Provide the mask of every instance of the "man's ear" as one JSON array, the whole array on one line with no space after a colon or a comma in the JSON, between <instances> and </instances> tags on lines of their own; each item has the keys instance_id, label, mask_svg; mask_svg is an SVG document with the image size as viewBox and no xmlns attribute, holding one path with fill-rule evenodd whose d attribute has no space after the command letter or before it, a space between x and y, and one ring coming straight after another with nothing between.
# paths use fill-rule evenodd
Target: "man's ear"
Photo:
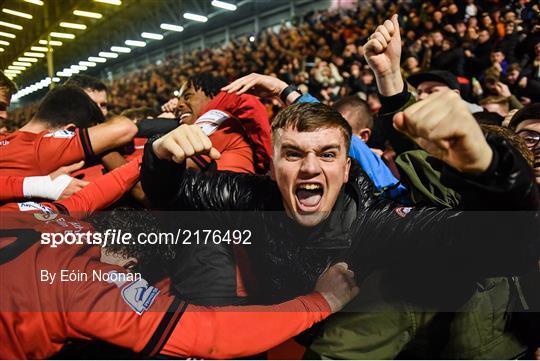
<instances>
[{"instance_id":1,"label":"man's ear","mask_svg":"<svg viewBox=\"0 0 540 361\"><path fill-rule=\"evenodd\" d=\"M349 174L351 163L351 158L347 156L346 164L344 172L344 183L347 183L349 179Z\"/></svg>"},{"instance_id":2,"label":"man's ear","mask_svg":"<svg viewBox=\"0 0 540 361\"><path fill-rule=\"evenodd\" d=\"M365 143L369 140L370 137L372 132L371 129L367 128L362 128L359 132L358 134L362 141Z\"/></svg>"},{"instance_id":3,"label":"man's ear","mask_svg":"<svg viewBox=\"0 0 540 361\"><path fill-rule=\"evenodd\" d=\"M460 90L458 89L453 89L453 91L455 91L459 96L460 94Z\"/></svg>"}]
</instances>

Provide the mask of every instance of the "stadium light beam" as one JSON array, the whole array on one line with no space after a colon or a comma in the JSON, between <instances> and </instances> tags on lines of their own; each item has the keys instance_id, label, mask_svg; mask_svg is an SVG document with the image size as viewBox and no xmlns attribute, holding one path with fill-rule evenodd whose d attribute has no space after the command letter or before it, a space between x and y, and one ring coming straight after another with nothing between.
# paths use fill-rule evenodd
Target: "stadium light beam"
<instances>
[{"instance_id":1,"label":"stadium light beam","mask_svg":"<svg viewBox=\"0 0 540 361\"><path fill-rule=\"evenodd\" d=\"M15 61L11 64L18 66L23 66L28 67L32 66L32 63L27 62Z\"/></svg>"},{"instance_id":2,"label":"stadium light beam","mask_svg":"<svg viewBox=\"0 0 540 361\"><path fill-rule=\"evenodd\" d=\"M179 25L176 25L164 23L160 25L160 27L161 29L166 30L178 32L182 32L184 29L183 27Z\"/></svg>"},{"instance_id":3,"label":"stadium light beam","mask_svg":"<svg viewBox=\"0 0 540 361\"><path fill-rule=\"evenodd\" d=\"M8 22L0 21L0 26L2 26L10 28L17 30L21 30L24 28L20 25L14 24Z\"/></svg>"},{"instance_id":4,"label":"stadium light beam","mask_svg":"<svg viewBox=\"0 0 540 361\"><path fill-rule=\"evenodd\" d=\"M8 41L0 40L0 45L9 46L10 44Z\"/></svg>"},{"instance_id":5,"label":"stadium light beam","mask_svg":"<svg viewBox=\"0 0 540 361\"><path fill-rule=\"evenodd\" d=\"M45 57L45 54L41 53L31 52L25 52L24 55L28 57L32 57L41 58Z\"/></svg>"},{"instance_id":6,"label":"stadium light beam","mask_svg":"<svg viewBox=\"0 0 540 361\"><path fill-rule=\"evenodd\" d=\"M102 14L93 12L78 10L74 10L73 13L74 15L79 16L93 18L97 19L101 19L103 16Z\"/></svg>"},{"instance_id":7,"label":"stadium light beam","mask_svg":"<svg viewBox=\"0 0 540 361\"><path fill-rule=\"evenodd\" d=\"M218 0L213 0L211 3L212 6L226 10L230 11L234 11L237 10L237 6L234 4Z\"/></svg>"},{"instance_id":8,"label":"stadium light beam","mask_svg":"<svg viewBox=\"0 0 540 361\"><path fill-rule=\"evenodd\" d=\"M8 69L13 70L20 70L22 71L26 69L26 67L21 66L17 66L12 65L8 66Z\"/></svg>"},{"instance_id":9,"label":"stadium light beam","mask_svg":"<svg viewBox=\"0 0 540 361\"><path fill-rule=\"evenodd\" d=\"M19 56L18 61L29 62L30 62L34 63L38 61L38 59L37 58L27 57L20 57Z\"/></svg>"},{"instance_id":10,"label":"stadium light beam","mask_svg":"<svg viewBox=\"0 0 540 361\"><path fill-rule=\"evenodd\" d=\"M16 35L14 34L1 31L0 32L0 36L2 36L8 38L16 38Z\"/></svg>"},{"instance_id":11,"label":"stadium light beam","mask_svg":"<svg viewBox=\"0 0 540 361\"><path fill-rule=\"evenodd\" d=\"M47 42L47 40L39 40L39 44L43 45L47 45L50 44L52 46L61 46L64 44L60 41L54 40Z\"/></svg>"},{"instance_id":12,"label":"stadium light beam","mask_svg":"<svg viewBox=\"0 0 540 361\"><path fill-rule=\"evenodd\" d=\"M106 4L119 6L123 4L122 3L121 0L93 0L96 2L102 3Z\"/></svg>"},{"instance_id":13,"label":"stadium light beam","mask_svg":"<svg viewBox=\"0 0 540 361\"><path fill-rule=\"evenodd\" d=\"M118 54L113 52L101 52L97 55L100 57L107 58L118 58Z\"/></svg>"},{"instance_id":14,"label":"stadium light beam","mask_svg":"<svg viewBox=\"0 0 540 361\"><path fill-rule=\"evenodd\" d=\"M88 67L95 67L97 65L96 62L86 61L80 61L79 64L80 65Z\"/></svg>"},{"instance_id":15,"label":"stadium light beam","mask_svg":"<svg viewBox=\"0 0 540 361\"><path fill-rule=\"evenodd\" d=\"M59 26L62 27L71 29L86 30L87 28L88 27L84 24L75 23L67 22L60 22Z\"/></svg>"},{"instance_id":16,"label":"stadium light beam","mask_svg":"<svg viewBox=\"0 0 540 361\"><path fill-rule=\"evenodd\" d=\"M32 51L43 52L48 52L49 49L46 47L32 46L31 49Z\"/></svg>"},{"instance_id":17,"label":"stadium light beam","mask_svg":"<svg viewBox=\"0 0 540 361\"><path fill-rule=\"evenodd\" d=\"M75 37L75 35L70 33L52 32L49 35L52 37L66 39L74 39Z\"/></svg>"},{"instance_id":18,"label":"stadium light beam","mask_svg":"<svg viewBox=\"0 0 540 361\"><path fill-rule=\"evenodd\" d=\"M0 52L4 52L5 50L2 48L0 48Z\"/></svg>"},{"instance_id":19,"label":"stadium light beam","mask_svg":"<svg viewBox=\"0 0 540 361\"><path fill-rule=\"evenodd\" d=\"M110 50L114 52L121 53L130 53L131 51L131 49L127 47L113 46L112 46Z\"/></svg>"},{"instance_id":20,"label":"stadium light beam","mask_svg":"<svg viewBox=\"0 0 540 361\"><path fill-rule=\"evenodd\" d=\"M89 56L88 61L93 62L100 63L104 63L108 60L106 58L98 57L90 57Z\"/></svg>"},{"instance_id":21,"label":"stadium light beam","mask_svg":"<svg viewBox=\"0 0 540 361\"><path fill-rule=\"evenodd\" d=\"M142 41L132 40L126 40L125 43L125 45L138 47L142 47L146 46L146 42Z\"/></svg>"},{"instance_id":22,"label":"stadium light beam","mask_svg":"<svg viewBox=\"0 0 540 361\"><path fill-rule=\"evenodd\" d=\"M143 32L142 34L141 32L141 37L149 39L157 40L161 40L163 39L163 35L160 34L147 32Z\"/></svg>"},{"instance_id":23,"label":"stadium light beam","mask_svg":"<svg viewBox=\"0 0 540 361\"><path fill-rule=\"evenodd\" d=\"M208 21L208 18L205 16L188 12L183 14L183 17L186 19L204 23Z\"/></svg>"},{"instance_id":24,"label":"stadium light beam","mask_svg":"<svg viewBox=\"0 0 540 361\"><path fill-rule=\"evenodd\" d=\"M36 5L43 6L44 4L44 2L40 0L24 0L25 2L30 3Z\"/></svg>"},{"instance_id":25,"label":"stadium light beam","mask_svg":"<svg viewBox=\"0 0 540 361\"><path fill-rule=\"evenodd\" d=\"M31 19L34 17L30 14L26 14L28 13L21 12L6 8L3 8L2 11L3 12L7 14L8 14L20 17L27 19Z\"/></svg>"}]
</instances>

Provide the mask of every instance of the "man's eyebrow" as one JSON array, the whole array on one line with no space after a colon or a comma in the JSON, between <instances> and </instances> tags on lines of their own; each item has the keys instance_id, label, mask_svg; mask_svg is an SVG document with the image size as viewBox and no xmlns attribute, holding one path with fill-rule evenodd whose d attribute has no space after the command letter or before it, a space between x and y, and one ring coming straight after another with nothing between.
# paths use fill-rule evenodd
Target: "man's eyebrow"
<instances>
[{"instance_id":1,"label":"man's eyebrow","mask_svg":"<svg viewBox=\"0 0 540 361\"><path fill-rule=\"evenodd\" d=\"M291 149L298 150L302 151L302 149L298 146L294 144L289 142L284 142L286 143L282 143L281 148L284 149Z\"/></svg>"},{"instance_id":2,"label":"man's eyebrow","mask_svg":"<svg viewBox=\"0 0 540 361\"><path fill-rule=\"evenodd\" d=\"M323 152L332 149L340 149L341 145L337 143L333 143L326 145L316 150L319 152ZM298 150L303 152L304 150L299 146L293 143L287 142L282 144L281 148L289 150L290 149Z\"/></svg>"},{"instance_id":3,"label":"man's eyebrow","mask_svg":"<svg viewBox=\"0 0 540 361\"><path fill-rule=\"evenodd\" d=\"M340 149L341 145L336 143L333 143L322 147L319 151L324 151L336 148L339 149Z\"/></svg>"}]
</instances>

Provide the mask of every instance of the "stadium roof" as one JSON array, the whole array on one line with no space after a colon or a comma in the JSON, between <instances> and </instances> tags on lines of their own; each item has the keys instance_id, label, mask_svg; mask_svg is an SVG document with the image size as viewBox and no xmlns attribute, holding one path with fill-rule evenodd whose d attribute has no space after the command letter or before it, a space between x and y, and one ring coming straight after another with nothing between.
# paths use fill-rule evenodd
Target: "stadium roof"
<instances>
[{"instance_id":1,"label":"stadium roof","mask_svg":"<svg viewBox=\"0 0 540 361\"><path fill-rule=\"evenodd\" d=\"M247 3L253 3L259 7L260 2L249 0L64 0L0 0L0 70L6 71L22 90L16 98L24 96L49 85L52 81L56 81L89 67L100 67L120 60L128 54L132 55L146 51L146 46L152 47L152 43L158 43L165 37L179 39L173 34L198 23L197 17L186 15L186 12L205 16L208 20L222 13L229 13ZM48 47L53 48L54 78L48 78L48 65L46 53Z\"/></svg>"}]
</instances>

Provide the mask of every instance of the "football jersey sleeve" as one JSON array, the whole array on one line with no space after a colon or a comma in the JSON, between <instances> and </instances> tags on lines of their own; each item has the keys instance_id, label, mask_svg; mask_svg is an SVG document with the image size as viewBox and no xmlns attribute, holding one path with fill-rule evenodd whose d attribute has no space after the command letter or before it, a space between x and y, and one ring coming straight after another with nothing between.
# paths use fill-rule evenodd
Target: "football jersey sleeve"
<instances>
[{"instance_id":1,"label":"football jersey sleeve","mask_svg":"<svg viewBox=\"0 0 540 361\"><path fill-rule=\"evenodd\" d=\"M78 270L80 274L87 274L88 280L78 282L67 282L63 294L64 319L68 337L84 339L99 339L115 345L130 349L137 353L142 352L153 338L158 338L172 326L177 323L186 307L185 303L180 301L173 296L151 285L143 278L125 281L127 274L115 266L102 263L96 258L83 256L74 258L68 269Z\"/></svg>"},{"instance_id":2,"label":"football jersey sleeve","mask_svg":"<svg viewBox=\"0 0 540 361\"><path fill-rule=\"evenodd\" d=\"M90 142L87 129L83 128L72 130L59 130L52 132L44 132L35 145L35 158L41 169L41 174L47 174L62 166L72 164L87 159L91 159L94 155Z\"/></svg>"},{"instance_id":3,"label":"football jersey sleeve","mask_svg":"<svg viewBox=\"0 0 540 361\"><path fill-rule=\"evenodd\" d=\"M19 199L24 198L23 187L24 177L16 176L5 176L1 175L0 178L0 201L4 202L10 200Z\"/></svg>"},{"instance_id":4,"label":"football jersey sleeve","mask_svg":"<svg viewBox=\"0 0 540 361\"><path fill-rule=\"evenodd\" d=\"M284 342L329 316L331 312L329 305L321 294L316 292L306 296L301 296L289 301L275 305L253 306L234 306L214 308L189 305L185 311L180 322L172 332L162 348L161 353L172 356L185 355L191 357L197 357L219 359L237 358L255 355L268 350ZM164 339L168 335L160 335Z\"/></svg>"},{"instance_id":5,"label":"football jersey sleeve","mask_svg":"<svg viewBox=\"0 0 540 361\"><path fill-rule=\"evenodd\" d=\"M132 188L139 179L141 158L140 156L135 159L120 167L100 177L67 199L61 201L55 202L55 205L65 209L70 216L79 219L85 218L95 211L103 209L116 201L125 193Z\"/></svg>"}]
</instances>

